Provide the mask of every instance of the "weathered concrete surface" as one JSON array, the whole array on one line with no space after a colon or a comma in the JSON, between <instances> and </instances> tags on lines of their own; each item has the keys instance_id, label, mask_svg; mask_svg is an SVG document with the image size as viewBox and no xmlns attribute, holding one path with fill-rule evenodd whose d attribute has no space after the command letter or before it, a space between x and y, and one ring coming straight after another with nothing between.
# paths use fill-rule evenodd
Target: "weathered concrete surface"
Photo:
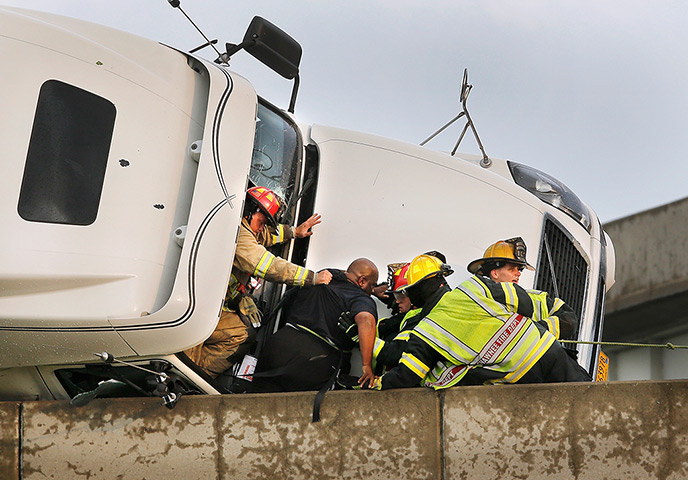
<instances>
[{"instance_id":1,"label":"weathered concrete surface","mask_svg":"<svg viewBox=\"0 0 688 480\"><path fill-rule=\"evenodd\" d=\"M327 394L321 410L322 422L311 424L313 394L238 395L219 397L184 397L173 410L164 409L156 399L96 400L84 407L74 409L66 402L34 402L26 404L24 415L23 448L24 480L69 478L147 480L177 478L228 479L239 478L263 479L274 478L334 479L387 478L392 471L395 477L413 479L439 479L439 397L429 390L417 389L412 391L378 392L331 392Z\"/></svg>"},{"instance_id":2,"label":"weathered concrete surface","mask_svg":"<svg viewBox=\"0 0 688 480\"><path fill-rule=\"evenodd\" d=\"M384 478L393 470L400 478L417 479L436 479L439 475L439 402L435 393L422 389L411 391L381 392L332 392L327 394L321 412L322 421L311 424L313 394L283 394L241 398L238 402L232 397L225 397L231 406L221 420L223 450L229 452L242 452L238 455L224 455L223 462L228 478L300 478L337 479ZM261 401L261 415L255 415L256 399Z\"/></svg>"},{"instance_id":3,"label":"weathered concrete surface","mask_svg":"<svg viewBox=\"0 0 688 480\"><path fill-rule=\"evenodd\" d=\"M95 400L85 407L75 408L65 401L53 402L27 402L24 408L22 447L24 479L113 479L217 478L217 451L216 412L208 411L210 397L180 403L175 410L167 410L154 399L127 399Z\"/></svg>"},{"instance_id":4,"label":"weathered concrete surface","mask_svg":"<svg viewBox=\"0 0 688 480\"><path fill-rule=\"evenodd\" d=\"M313 394L234 395L219 397L184 397L173 411L160 406L158 399L96 400L84 407L74 408L66 402L29 402L23 406L20 438L24 479L144 479L197 478L225 480L239 478L258 479L460 479L505 478L678 480L688 478L688 380L677 381L558 384L454 388L440 393L422 389L381 392L329 392L324 400L321 423L310 424Z\"/></svg>"},{"instance_id":5,"label":"weathered concrete surface","mask_svg":"<svg viewBox=\"0 0 688 480\"><path fill-rule=\"evenodd\" d=\"M0 479L15 480L19 480L19 447L20 443L19 434L19 414L20 404L9 402L7 403L0 403Z\"/></svg>"},{"instance_id":6,"label":"weathered concrete surface","mask_svg":"<svg viewBox=\"0 0 688 480\"><path fill-rule=\"evenodd\" d=\"M688 381L664 382L623 382L604 384L562 384L458 388L446 391L444 401L444 438L446 464L445 479L491 478L606 479L688 479Z\"/></svg>"}]
</instances>

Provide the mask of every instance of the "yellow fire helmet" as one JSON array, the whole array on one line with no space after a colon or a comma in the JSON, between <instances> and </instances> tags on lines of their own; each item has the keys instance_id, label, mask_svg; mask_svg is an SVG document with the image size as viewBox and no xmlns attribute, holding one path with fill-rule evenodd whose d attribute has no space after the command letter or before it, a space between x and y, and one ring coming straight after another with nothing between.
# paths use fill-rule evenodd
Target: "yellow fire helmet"
<instances>
[{"instance_id":1,"label":"yellow fire helmet","mask_svg":"<svg viewBox=\"0 0 688 480\"><path fill-rule=\"evenodd\" d=\"M498 263L501 262L512 263L523 266L529 270L534 271L534 267L529 264L526 260L526 247L525 243L521 237L515 237L505 240L501 240L489 246L486 250L482 258L477 259L468 264L467 269L470 273L475 274L480 271L484 263L490 261Z\"/></svg>"},{"instance_id":2,"label":"yellow fire helmet","mask_svg":"<svg viewBox=\"0 0 688 480\"><path fill-rule=\"evenodd\" d=\"M428 278L438 275L446 276L451 275L453 271L450 266L444 263L439 259L433 256L425 254L422 254L413 259L413 261L409 264L406 276L408 283L403 289L409 288L422 281Z\"/></svg>"}]
</instances>

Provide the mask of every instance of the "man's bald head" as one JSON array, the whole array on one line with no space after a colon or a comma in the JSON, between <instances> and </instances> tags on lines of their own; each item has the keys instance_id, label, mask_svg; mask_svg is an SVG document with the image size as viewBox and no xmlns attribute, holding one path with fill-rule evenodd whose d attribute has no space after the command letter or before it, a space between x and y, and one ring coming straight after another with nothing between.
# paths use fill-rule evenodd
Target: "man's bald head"
<instances>
[{"instance_id":1,"label":"man's bald head","mask_svg":"<svg viewBox=\"0 0 688 480\"><path fill-rule=\"evenodd\" d=\"M359 258L352 262L347 269L346 274L349 279L363 289L368 295L372 294L373 288L378 280L379 273L375 264L370 260L366 258Z\"/></svg>"}]
</instances>

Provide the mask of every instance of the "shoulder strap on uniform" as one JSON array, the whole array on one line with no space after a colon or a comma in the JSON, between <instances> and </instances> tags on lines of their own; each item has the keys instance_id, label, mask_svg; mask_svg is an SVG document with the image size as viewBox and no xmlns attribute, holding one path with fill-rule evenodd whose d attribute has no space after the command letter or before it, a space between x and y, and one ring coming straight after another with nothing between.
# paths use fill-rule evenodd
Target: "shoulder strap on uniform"
<instances>
[{"instance_id":1,"label":"shoulder strap on uniform","mask_svg":"<svg viewBox=\"0 0 688 480\"><path fill-rule=\"evenodd\" d=\"M259 358L261 352L266 342L269 335L273 333L278 313L286 304L292 300L299 288L290 288L285 293L280 300L265 318L263 327L259 330L257 335L255 357Z\"/></svg>"}]
</instances>

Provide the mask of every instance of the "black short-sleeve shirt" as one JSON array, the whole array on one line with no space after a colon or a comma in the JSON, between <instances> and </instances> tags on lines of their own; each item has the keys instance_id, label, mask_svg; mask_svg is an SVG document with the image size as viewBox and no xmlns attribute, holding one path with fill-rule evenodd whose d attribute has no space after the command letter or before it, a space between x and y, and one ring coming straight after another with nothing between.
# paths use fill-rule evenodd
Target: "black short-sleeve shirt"
<instances>
[{"instance_id":1,"label":"black short-sleeve shirt","mask_svg":"<svg viewBox=\"0 0 688 480\"><path fill-rule=\"evenodd\" d=\"M374 300L357 285L348 280L344 272L336 269L327 269L334 275L329 285L317 285L312 287L299 289L290 305L286 309L286 322L296 325L301 325L331 340L341 349L348 350L355 346L348 336L339 329L337 325L340 314L345 311L350 312L352 319L360 312L370 312L377 320L377 310Z\"/></svg>"}]
</instances>

